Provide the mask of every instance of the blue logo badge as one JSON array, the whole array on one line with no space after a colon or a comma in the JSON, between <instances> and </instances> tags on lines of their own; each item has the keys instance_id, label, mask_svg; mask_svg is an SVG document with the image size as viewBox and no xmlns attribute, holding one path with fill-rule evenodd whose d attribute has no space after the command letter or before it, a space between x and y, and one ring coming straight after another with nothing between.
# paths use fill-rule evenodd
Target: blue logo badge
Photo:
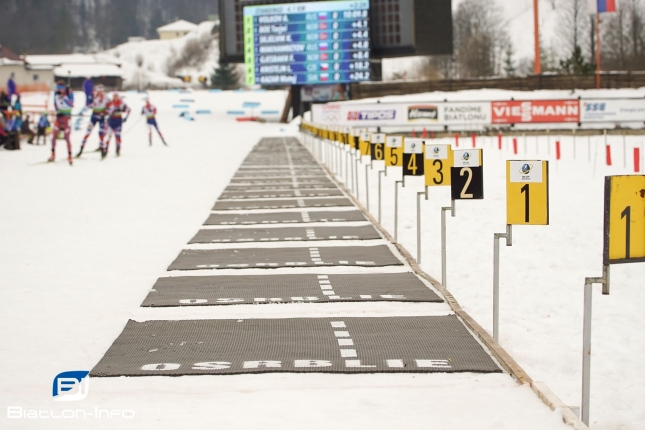
<instances>
[{"instance_id":1,"label":"blue logo badge","mask_svg":"<svg viewBox=\"0 0 645 430\"><path fill-rule=\"evenodd\" d=\"M436 154L439 154L440 149L438 148L440 147L434 147L433 151L435 155Z\"/></svg>"},{"instance_id":2,"label":"blue logo badge","mask_svg":"<svg viewBox=\"0 0 645 430\"><path fill-rule=\"evenodd\" d=\"M470 153L468 152L464 152L462 156L463 160L469 160L470 156Z\"/></svg>"},{"instance_id":3,"label":"blue logo badge","mask_svg":"<svg viewBox=\"0 0 645 430\"><path fill-rule=\"evenodd\" d=\"M69 371L60 373L54 378L52 393L55 401L77 401L86 398L89 390L89 371Z\"/></svg>"},{"instance_id":4,"label":"blue logo badge","mask_svg":"<svg viewBox=\"0 0 645 430\"><path fill-rule=\"evenodd\" d=\"M532 165L527 164L523 164L520 172L525 175L529 174L533 167Z\"/></svg>"}]
</instances>

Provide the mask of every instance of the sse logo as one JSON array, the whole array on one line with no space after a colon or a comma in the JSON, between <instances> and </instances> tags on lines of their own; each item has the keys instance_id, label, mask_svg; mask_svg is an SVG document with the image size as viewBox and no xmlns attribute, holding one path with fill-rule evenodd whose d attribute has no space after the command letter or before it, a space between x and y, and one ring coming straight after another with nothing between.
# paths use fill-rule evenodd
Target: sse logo
<instances>
[{"instance_id":1,"label":"sse logo","mask_svg":"<svg viewBox=\"0 0 645 430\"><path fill-rule=\"evenodd\" d=\"M592 103L584 102L583 107L585 112L595 112L599 111L601 112L605 111L606 105L605 103Z\"/></svg>"},{"instance_id":2,"label":"sse logo","mask_svg":"<svg viewBox=\"0 0 645 430\"><path fill-rule=\"evenodd\" d=\"M394 120L396 117L396 110L371 110L369 111L352 111L348 112L347 116L347 120L352 121L362 121L379 120L383 121L390 120Z\"/></svg>"},{"instance_id":3,"label":"sse logo","mask_svg":"<svg viewBox=\"0 0 645 430\"><path fill-rule=\"evenodd\" d=\"M76 401L81 400L87 397L89 389L89 371L67 371L59 374L54 378L53 385L53 396L55 401Z\"/></svg>"},{"instance_id":4,"label":"sse logo","mask_svg":"<svg viewBox=\"0 0 645 430\"><path fill-rule=\"evenodd\" d=\"M438 110L437 106L429 105L416 105L408 107L408 121L419 121L423 120L438 121Z\"/></svg>"}]
</instances>

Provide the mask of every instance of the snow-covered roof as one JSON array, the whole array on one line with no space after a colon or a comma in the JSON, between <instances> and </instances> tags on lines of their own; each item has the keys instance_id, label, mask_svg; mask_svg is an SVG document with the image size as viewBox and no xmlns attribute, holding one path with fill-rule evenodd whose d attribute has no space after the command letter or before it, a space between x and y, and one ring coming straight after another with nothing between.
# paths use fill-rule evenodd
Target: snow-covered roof
<instances>
[{"instance_id":1,"label":"snow-covered roof","mask_svg":"<svg viewBox=\"0 0 645 430\"><path fill-rule=\"evenodd\" d=\"M13 65L20 65L18 66L24 65L24 62L22 61L12 60L8 58L0 57L0 66Z\"/></svg>"},{"instance_id":2,"label":"snow-covered roof","mask_svg":"<svg viewBox=\"0 0 645 430\"><path fill-rule=\"evenodd\" d=\"M193 30L198 27L196 24L183 20L179 20L161 27L157 28L157 32L188 32Z\"/></svg>"},{"instance_id":3,"label":"snow-covered roof","mask_svg":"<svg viewBox=\"0 0 645 430\"><path fill-rule=\"evenodd\" d=\"M93 54L68 54L66 55L25 55L25 62L32 67L39 66L39 68L50 66L52 68L65 64L94 64L99 62ZM120 64L115 60L111 61L102 59L103 62L110 62L114 64Z\"/></svg>"},{"instance_id":4,"label":"snow-covered roof","mask_svg":"<svg viewBox=\"0 0 645 430\"><path fill-rule=\"evenodd\" d=\"M90 77L113 76L122 77L122 71L120 67L114 64L106 63L96 63L92 64L64 64L54 68L54 75L62 77Z\"/></svg>"}]
</instances>

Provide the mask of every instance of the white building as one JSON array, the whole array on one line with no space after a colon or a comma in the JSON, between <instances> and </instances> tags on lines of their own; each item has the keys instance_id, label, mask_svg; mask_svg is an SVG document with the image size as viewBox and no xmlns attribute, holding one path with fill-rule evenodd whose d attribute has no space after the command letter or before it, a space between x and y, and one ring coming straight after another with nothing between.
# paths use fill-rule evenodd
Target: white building
<instances>
[{"instance_id":1,"label":"white building","mask_svg":"<svg viewBox=\"0 0 645 430\"><path fill-rule=\"evenodd\" d=\"M171 23L156 29L159 35L159 38L163 40L179 38L184 37L188 33L198 27L196 24L183 20L178 20L178 21Z\"/></svg>"}]
</instances>

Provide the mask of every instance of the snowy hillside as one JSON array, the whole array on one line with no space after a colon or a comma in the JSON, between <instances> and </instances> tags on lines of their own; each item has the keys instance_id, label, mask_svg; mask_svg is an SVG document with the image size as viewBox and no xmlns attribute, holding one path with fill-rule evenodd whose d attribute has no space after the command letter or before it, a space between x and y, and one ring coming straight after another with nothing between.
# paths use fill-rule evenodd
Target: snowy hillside
<instances>
[{"instance_id":1,"label":"snowy hillside","mask_svg":"<svg viewBox=\"0 0 645 430\"><path fill-rule=\"evenodd\" d=\"M149 40L125 43L99 54L98 58L117 58L122 64L123 77L125 81L124 85L128 89L142 89L150 86L154 88L173 88L199 85L198 76L210 77L219 57L219 48L217 36L213 37L211 32L216 22L206 21L184 37L170 40ZM191 77L191 84L186 84L179 79L168 75Z\"/></svg>"}]
</instances>

